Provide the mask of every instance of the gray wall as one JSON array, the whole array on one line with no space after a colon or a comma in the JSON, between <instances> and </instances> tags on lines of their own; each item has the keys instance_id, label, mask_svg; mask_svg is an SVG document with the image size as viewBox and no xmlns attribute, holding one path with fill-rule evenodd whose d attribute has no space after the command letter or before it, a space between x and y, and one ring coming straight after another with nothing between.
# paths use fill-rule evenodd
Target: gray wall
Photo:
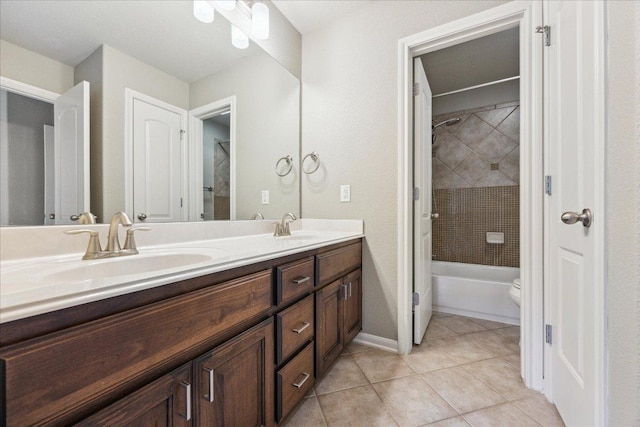
<instances>
[{"instance_id":1,"label":"gray wall","mask_svg":"<svg viewBox=\"0 0 640 427\"><path fill-rule=\"evenodd\" d=\"M53 105L20 95L9 92L2 91L6 99L6 111L7 123L0 123L7 128L7 190L6 199L8 206L8 218L3 218L2 225L44 225L44 125L53 125ZM5 116L4 111L0 116Z\"/></svg>"},{"instance_id":2,"label":"gray wall","mask_svg":"<svg viewBox=\"0 0 640 427\"><path fill-rule=\"evenodd\" d=\"M609 1L608 6L608 112L606 191L607 221L607 281L606 285L608 320L607 333L609 426L640 426L640 222L637 217L640 210L640 31L640 2Z\"/></svg>"}]
</instances>

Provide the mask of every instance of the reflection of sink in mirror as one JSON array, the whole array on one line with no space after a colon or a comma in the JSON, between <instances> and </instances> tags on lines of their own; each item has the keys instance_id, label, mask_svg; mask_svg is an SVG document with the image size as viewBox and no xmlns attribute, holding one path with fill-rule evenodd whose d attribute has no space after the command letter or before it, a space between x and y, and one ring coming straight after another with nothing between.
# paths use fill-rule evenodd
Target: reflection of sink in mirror
<instances>
[{"instance_id":1,"label":"reflection of sink in mirror","mask_svg":"<svg viewBox=\"0 0 640 427\"><path fill-rule=\"evenodd\" d=\"M146 256L134 256L123 258L115 258L93 262L85 262L80 265L75 264L72 268L67 268L39 276L39 280L50 282L71 282L106 279L123 276L129 276L144 273L158 272L164 270L193 265L209 262L214 259L212 256L202 254L176 253L174 254L162 254Z\"/></svg>"}]
</instances>

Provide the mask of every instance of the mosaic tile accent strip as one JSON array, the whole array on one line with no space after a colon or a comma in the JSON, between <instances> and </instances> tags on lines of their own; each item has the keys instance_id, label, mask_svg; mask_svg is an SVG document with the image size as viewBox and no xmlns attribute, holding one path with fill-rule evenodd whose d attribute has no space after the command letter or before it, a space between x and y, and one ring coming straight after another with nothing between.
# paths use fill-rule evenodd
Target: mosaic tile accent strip
<instances>
[{"instance_id":1,"label":"mosaic tile accent strip","mask_svg":"<svg viewBox=\"0 0 640 427\"><path fill-rule=\"evenodd\" d=\"M433 221L433 247L432 252L435 260L499 266L519 267L519 186L494 186L487 187L444 189L434 189L433 212L439 213L439 218ZM504 244L486 244L486 232L503 232L505 240Z\"/></svg>"},{"instance_id":2,"label":"mosaic tile accent strip","mask_svg":"<svg viewBox=\"0 0 640 427\"><path fill-rule=\"evenodd\" d=\"M436 129L436 140L433 146L433 185L434 189L504 186L517 186L519 181L519 102L513 102L450 113L433 117L434 125L455 117L460 118L460 123L452 126L441 126Z\"/></svg>"}]
</instances>

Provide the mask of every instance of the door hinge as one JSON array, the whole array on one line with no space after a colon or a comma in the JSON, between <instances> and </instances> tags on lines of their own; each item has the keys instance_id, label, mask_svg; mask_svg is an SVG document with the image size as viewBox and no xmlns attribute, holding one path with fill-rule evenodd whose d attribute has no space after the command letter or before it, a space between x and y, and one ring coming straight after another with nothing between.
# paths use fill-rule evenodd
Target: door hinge
<instances>
[{"instance_id":1,"label":"door hinge","mask_svg":"<svg viewBox=\"0 0 640 427\"><path fill-rule=\"evenodd\" d=\"M183 141L184 137L184 135L186 132L186 131L181 129L180 132L180 141Z\"/></svg>"},{"instance_id":2,"label":"door hinge","mask_svg":"<svg viewBox=\"0 0 640 427\"><path fill-rule=\"evenodd\" d=\"M413 83L413 87L412 88L413 92L413 96L417 96L419 93L420 89L419 87L419 83L415 82L417 83Z\"/></svg>"},{"instance_id":3,"label":"door hinge","mask_svg":"<svg viewBox=\"0 0 640 427\"><path fill-rule=\"evenodd\" d=\"M418 201L420 198L420 192L418 187L414 187L412 197L414 201Z\"/></svg>"},{"instance_id":4,"label":"door hinge","mask_svg":"<svg viewBox=\"0 0 640 427\"><path fill-rule=\"evenodd\" d=\"M419 304L419 293L415 292L413 292L412 296L412 300L413 306L418 306Z\"/></svg>"},{"instance_id":5,"label":"door hinge","mask_svg":"<svg viewBox=\"0 0 640 427\"><path fill-rule=\"evenodd\" d=\"M552 343L552 325L546 324L545 327L545 341L546 343L551 345Z\"/></svg>"},{"instance_id":6,"label":"door hinge","mask_svg":"<svg viewBox=\"0 0 640 427\"><path fill-rule=\"evenodd\" d=\"M552 177L549 175L545 175L545 194L550 195L552 194Z\"/></svg>"},{"instance_id":7,"label":"door hinge","mask_svg":"<svg viewBox=\"0 0 640 427\"><path fill-rule=\"evenodd\" d=\"M551 30L550 26L546 25L544 26L537 26L535 32L538 33L544 34L544 45L548 47L549 46L551 45Z\"/></svg>"},{"instance_id":8,"label":"door hinge","mask_svg":"<svg viewBox=\"0 0 640 427\"><path fill-rule=\"evenodd\" d=\"M180 198L180 206L182 209L183 205L183 198Z\"/></svg>"}]
</instances>

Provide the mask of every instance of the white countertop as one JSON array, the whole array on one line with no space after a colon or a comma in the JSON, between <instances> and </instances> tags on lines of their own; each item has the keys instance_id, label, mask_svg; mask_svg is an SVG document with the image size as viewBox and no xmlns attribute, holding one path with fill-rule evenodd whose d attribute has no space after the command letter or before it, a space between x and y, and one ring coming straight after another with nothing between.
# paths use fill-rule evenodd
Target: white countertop
<instances>
[{"instance_id":1,"label":"white countertop","mask_svg":"<svg viewBox=\"0 0 640 427\"><path fill-rule=\"evenodd\" d=\"M273 238L271 221L158 224L149 224L151 231L136 234L140 254L129 256L86 261L81 260L89 236L67 236L62 232L70 229L91 228L101 232L103 245L106 240L107 225L55 227L28 227L0 229L0 324L77 305L126 294L200 276L363 237L363 222L354 220L303 220L292 223L292 236ZM42 246L51 244L60 255L52 255L51 247L29 249L24 247L38 240ZM78 241L84 247L78 252Z\"/></svg>"}]
</instances>

